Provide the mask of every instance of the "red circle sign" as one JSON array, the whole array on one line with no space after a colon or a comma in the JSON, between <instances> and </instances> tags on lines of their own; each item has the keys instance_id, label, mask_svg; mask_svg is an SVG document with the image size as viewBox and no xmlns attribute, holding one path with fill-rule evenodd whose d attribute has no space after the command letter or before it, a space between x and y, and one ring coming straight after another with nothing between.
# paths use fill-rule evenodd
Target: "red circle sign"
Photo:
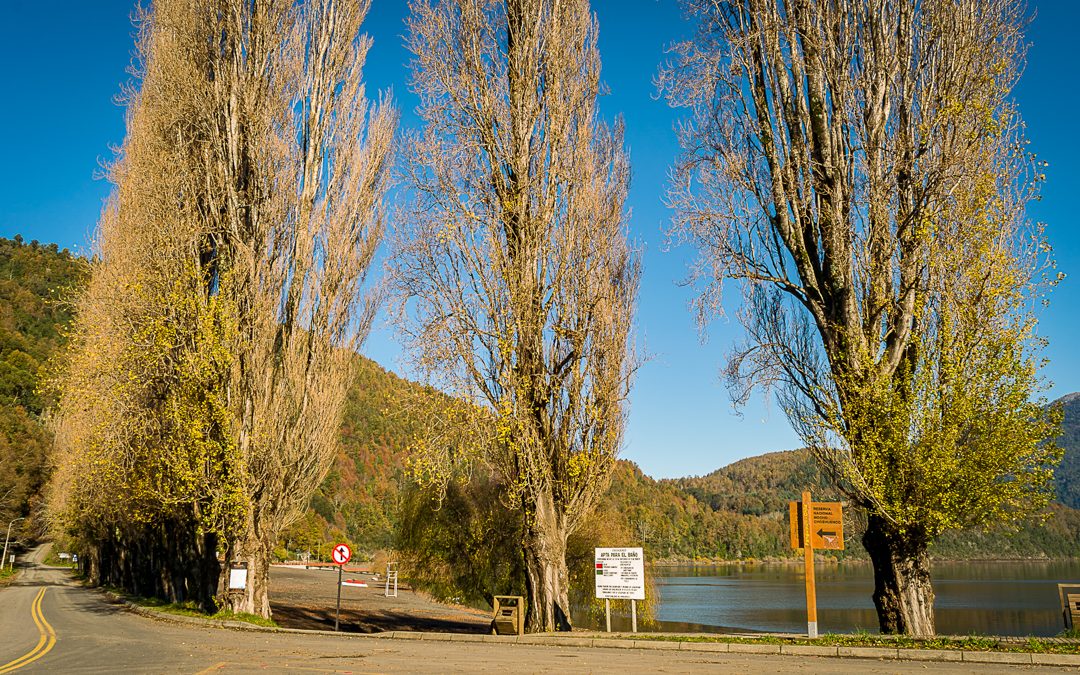
<instances>
[{"instance_id":1,"label":"red circle sign","mask_svg":"<svg viewBox=\"0 0 1080 675\"><path fill-rule=\"evenodd\" d=\"M351 549L347 544L341 543L334 546L332 553L332 558L335 564L343 565L348 562L351 557Z\"/></svg>"}]
</instances>

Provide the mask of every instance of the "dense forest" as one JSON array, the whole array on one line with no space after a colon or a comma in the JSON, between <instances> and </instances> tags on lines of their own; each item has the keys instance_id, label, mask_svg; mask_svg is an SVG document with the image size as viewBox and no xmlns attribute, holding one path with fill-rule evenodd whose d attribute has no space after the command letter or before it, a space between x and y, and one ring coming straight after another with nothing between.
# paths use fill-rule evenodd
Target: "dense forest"
<instances>
[{"instance_id":1,"label":"dense forest","mask_svg":"<svg viewBox=\"0 0 1080 675\"><path fill-rule=\"evenodd\" d=\"M40 526L37 507L46 475L46 457L51 438L43 421L50 400L42 387L48 363L63 339L63 330L71 321L70 307L63 300L69 290L82 282L86 274L86 262L53 244L26 243L19 235L13 240L0 238L0 520L6 521L17 516L33 516L30 530Z\"/></svg>"},{"instance_id":2,"label":"dense forest","mask_svg":"<svg viewBox=\"0 0 1080 675\"><path fill-rule=\"evenodd\" d=\"M654 481L628 460L619 461L597 519L643 546L652 560L715 560L787 558L794 554L787 545L787 504L809 488L818 500L841 499L839 494L806 451L794 450L746 458L704 476ZM390 546L418 545L409 523L401 520L403 514L430 523L444 518L430 507L418 513L417 500L405 468L408 446L417 429L416 405L402 406L401 401L415 401L433 393L364 359L351 394L337 464L314 498L308 518L292 530L287 544L293 555L308 548L314 556L318 542L341 535L368 554ZM1068 483L1059 479L1059 502L1051 506L1044 522L1028 522L1016 531L1004 530L947 533L935 546L934 555L944 558L1080 557L1080 505L1064 486L1080 489L1080 482ZM1066 450L1061 472L1080 471L1080 444L1075 436L1080 422L1080 396L1065 397L1062 445ZM837 558L866 557L858 542L865 525L857 511L846 510L847 551L830 553ZM474 499L491 500L492 496L464 496L459 489L451 498L451 511ZM475 532L474 547L490 546L501 534L490 533L486 539ZM443 542L449 555L465 542ZM482 480L482 491L496 489Z\"/></svg>"},{"instance_id":3,"label":"dense forest","mask_svg":"<svg viewBox=\"0 0 1080 675\"><path fill-rule=\"evenodd\" d=\"M1057 496L1060 503L1071 508L1080 509L1080 393L1073 393L1063 397L1058 401L1063 407L1062 433L1057 443L1067 451L1055 473L1055 483Z\"/></svg>"},{"instance_id":4,"label":"dense forest","mask_svg":"<svg viewBox=\"0 0 1080 675\"><path fill-rule=\"evenodd\" d=\"M507 529L486 528L465 516L486 512L475 503L496 501L490 494L469 495L456 487L443 513L416 495L405 469L408 445L419 428L414 406L402 406L401 401L415 401L433 393L364 359L351 392L337 464L314 498L307 518L291 530L278 554L317 553L319 544L340 535L369 555L388 547L419 547L424 536L431 536L445 520L472 523L471 541L455 540L438 543L448 559L461 550L496 550ZM654 481L630 461L619 461L596 521L606 523L604 528L645 547L650 560L718 560L791 558L794 554L787 545L787 504L809 488L819 501L841 498L807 451L794 450L746 458L704 476ZM1059 442L1066 450L1057 482L1059 502L1051 505L1044 522L1028 522L1016 531L1005 529L947 533L933 548L935 557L973 559L1080 556L1080 396L1073 394L1062 399L1064 410L1063 432ZM828 554L837 558L865 558L859 539L865 525L857 511L846 510L847 551ZM496 488L482 479L472 487L487 493ZM416 520L428 524L420 537L414 528Z\"/></svg>"},{"instance_id":5,"label":"dense forest","mask_svg":"<svg viewBox=\"0 0 1080 675\"><path fill-rule=\"evenodd\" d=\"M422 425L425 401L440 393L403 379L361 356L350 392L335 465L312 499L306 516L286 531L277 548L278 557L326 557L330 541L348 540L363 557L396 547L403 556L410 550L444 561L465 555L455 570L447 564L432 571L424 582L444 596L460 595L461 587L494 588L516 575L513 560L495 565L491 560L497 551L513 550L514 512L504 506L501 519L489 515L500 504L499 485L479 470L451 488L441 501L414 486L408 471L408 448ZM643 544L652 560L697 560L770 559L792 557L786 541L787 503L809 487L821 501L839 497L806 451L787 451L746 458L704 476L654 481L630 461L620 460L599 511L571 544L571 556L586 561L589 545ZM49 436L44 420L49 402L42 383L71 316L63 297L85 278L85 262L56 246L0 238L0 516L32 514L44 480ZM946 558L1080 557L1080 394L1063 397L1064 418L1060 443L1067 451L1057 475L1058 498L1043 523L1029 523L1017 531L948 533L934 548L935 555ZM846 528L849 549L839 556L864 557L858 541L862 527L858 514L848 509ZM448 523L463 525L459 536L435 535Z\"/></svg>"}]
</instances>

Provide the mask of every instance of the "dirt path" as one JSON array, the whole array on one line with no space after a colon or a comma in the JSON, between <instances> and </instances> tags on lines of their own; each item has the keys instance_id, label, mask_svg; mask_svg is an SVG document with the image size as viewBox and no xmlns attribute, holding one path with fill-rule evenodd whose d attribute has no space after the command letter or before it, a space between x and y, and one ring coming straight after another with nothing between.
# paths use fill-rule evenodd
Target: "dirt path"
<instances>
[{"instance_id":1,"label":"dirt path","mask_svg":"<svg viewBox=\"0 0 1080 675\"><path fill-rule=\"evenodd\" d=\"M459 633L487 633L490 625L490 613L440 604L405 588L399 588L398 597L386 597L384 586L367 574L346 573L345 578L359 579L369 584L367 588L342 586L341 630L345 632L428 631ZM282 627L312 629L333 629L338 575L336 571L275 567L271 569L271 606L274 620Z\"/></svg>"}]
</instances>

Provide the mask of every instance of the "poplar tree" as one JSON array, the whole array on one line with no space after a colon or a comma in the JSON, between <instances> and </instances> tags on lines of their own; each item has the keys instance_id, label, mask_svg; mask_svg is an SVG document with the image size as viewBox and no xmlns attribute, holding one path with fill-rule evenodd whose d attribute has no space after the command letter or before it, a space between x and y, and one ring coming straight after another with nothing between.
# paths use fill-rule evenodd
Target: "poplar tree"
<instances>
[{"instance_id":1,"label":"poplar tree","mask_svg":"<svg viewBox=\"0 0 1080 675\"><path fill-rule=\"evenodd\" d=\"M249 581L243 593L222 593L216 600L234 611L269 616L268 561L279 532L299 516L333 461L351 365L371 322L377 296L364 281L384 228L382 204L397 113L388 103L367 101L361 72L371 40L359 32L369 3L333 0L158 0L139 20L137 85L129 91L128 135L110 174L117 187L100 223L90 287L80 300L67 371L62 377L54 513L97 553L92 564L125 567L134 561L150 570L115 570L122 581L159 576L174 538L189 535L198 541L199 555L216 569L219 549L228 563L246 563Z\"/></svg>"},{"instance_id":2,"label":"poplar tree","mask_svg":"<svg viewBox=\"0 0 1080 675\"><path fill-rule=\"evenodd\" d=\"M683 152L676 165L670 194L678 232L698 247L699 316L706 320L720 311L723 282L734 279L744 292L741 317L747 340L734 349L726 371L737 402L743 402L756 385L774 389L789 418L808 446L869 518L863 543L875 567L875 602L882 631L927 635L935 633L928 547L945 530L1013 523L1041 510L1051 495L1052 469L1059 457L1049 414L1033 399L1042 387L1035 309L1053 279L1043 231L1025 216L1041 171L1025 144L1022 123L1011 94L1024 62L1023 7L1013 0L740 0L736 2L688 1L685 5L697 33L674 47L674 61L661 71L660 84L672 105L690 109L690 118L679 130Z\"/></svg>"},{"instance_id":3,"label":"poplar tree","mask_svg":"<svg viewBox=\"0 0 1080 675\"><path fill-rule=\"evenodd\" d=\"M596 20L585 0L467 0L413 3L407 42L414 56L413 75L424 129L412 139L405 171L411 194L393 261L397 315L418 366L446 390L460 396L475 407L448 405L418 455L413 469L428 478L446 475L465 445L493 468L524 521L522 547L529 599L529 630L570 629L566 542L605 490L622 438L626 400L635 363L630 340L640 272L637 256L627 242L625 201L630 177L621 128L600 123L595 101L601 89Z\"/></svg>"}]
</instances>

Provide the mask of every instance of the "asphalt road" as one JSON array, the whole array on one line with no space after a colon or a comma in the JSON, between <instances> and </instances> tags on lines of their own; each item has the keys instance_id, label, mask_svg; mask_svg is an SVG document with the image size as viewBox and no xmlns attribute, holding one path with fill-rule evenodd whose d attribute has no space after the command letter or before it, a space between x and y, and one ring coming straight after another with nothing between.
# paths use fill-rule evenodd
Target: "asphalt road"
<instances>
[{"instance_id":1,"label":"asphalt road","mask_svg":"<svg viewBox=\"0 0 1080 675\"><path fill-rule=\"evenodd\" d=\"M311 634L246 632L202 627L145 618L107 601L102 594L73 583L67 569L46 567L38 563L45 551L38 549L23 565L27 568L13 585L0 591L0 675L13 672L142 673L243 673L261 671L307 673L446 673L473 672L522 673L678 673L719 672L786 674L837 673L971 673L975 664L927 663L805 657L651 651L636 649L563 647L485 643L430 642L379 638L355 634L335 636ZM1067 670L1032 666L979 666L978 673L1063 672Z\"/></svg>"}]
</instances>

